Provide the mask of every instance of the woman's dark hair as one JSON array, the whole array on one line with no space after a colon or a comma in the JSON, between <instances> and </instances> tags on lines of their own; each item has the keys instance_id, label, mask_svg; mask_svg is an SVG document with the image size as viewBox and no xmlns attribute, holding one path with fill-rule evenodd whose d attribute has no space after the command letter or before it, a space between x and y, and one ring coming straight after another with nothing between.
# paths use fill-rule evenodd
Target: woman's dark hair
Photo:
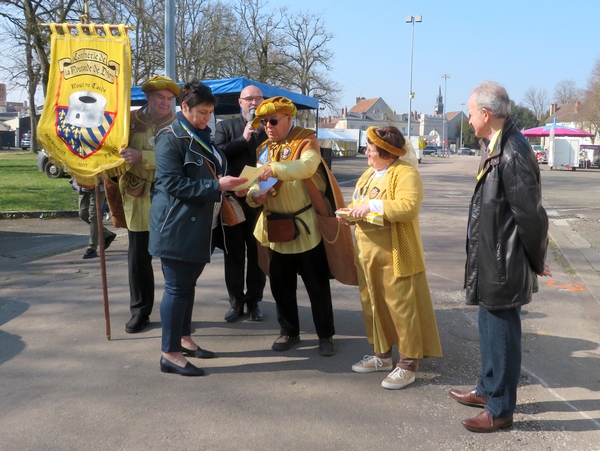
<instances>
[{"instance_id":1,"label":"woman's dark hair","mask_svg":"<svg viewBox=\"0 0 600 451\"><path fill-rule=\"evenodd\" d=\"M405 139L399 129L393 126L387 126L389 127L376 128L375 132L379 138L398 149L402 149L405 144ZM379 156L384 159L394 158L395 160L399 156L394 155L383 149L378 146L376 146ZM371 140L367 139L368 142L372 144Z\"/></svg>"},{"instance_id":2,"label":"woman's dark hair","mask_svg":"<svg viewBox=\"0 0 600 451\"><path fill-rule=\"evenodd\" d=\"M210 88L198 80L194 79L184 84L181 90L180 98L182 99L181 103L186 103L189 108L192 108L197 105L202 104L216 106L217 100Z\"/></svg>"}]
</instances>

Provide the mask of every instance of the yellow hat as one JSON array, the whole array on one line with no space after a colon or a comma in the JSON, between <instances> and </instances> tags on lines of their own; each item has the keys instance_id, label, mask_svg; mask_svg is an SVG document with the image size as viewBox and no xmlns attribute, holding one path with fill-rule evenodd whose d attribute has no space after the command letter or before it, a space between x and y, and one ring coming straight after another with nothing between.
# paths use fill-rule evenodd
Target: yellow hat
<instances>
[{"instance_id":1,"label":"yellow hat","mask_svg":"<svg viewBox=\"0 0 600 451\"><path fill-rule=\"evenodd\" d=\"M260 125L260 121L262 117L278 113L287 114L285 115L295 116L297 112L297 109L290 99L280 96L276 96L265 100L258 105L255 114L255 118L252 122L252 126L256 128Z\"/></svg>"},{"instance_id":2,"label":"yellow hat","mask_svg":"<svg viewBox=\"0 0 600 451\"><path fill-rule=\"evenodd\" d=\"M179 85L174 82L171 78L164 76L155 76L144 82L141 86L141 90L145 93L160 90L168 90L179 97L181 89Z\"/></svg>"},{"instance_id":3,"label":"yellow hat","mask_svg":"<svg viewBox=\"0 0 600 451\"><path fill-rule=\"evenodd\" d=\"M372 141L375 145L398 157L404 156L407 152L406 148L399 149L387 142L380 138L376 133L377 128L376 126L372 126L367 129L367 135L368 139Z\"/></svg>"}]
</instances>

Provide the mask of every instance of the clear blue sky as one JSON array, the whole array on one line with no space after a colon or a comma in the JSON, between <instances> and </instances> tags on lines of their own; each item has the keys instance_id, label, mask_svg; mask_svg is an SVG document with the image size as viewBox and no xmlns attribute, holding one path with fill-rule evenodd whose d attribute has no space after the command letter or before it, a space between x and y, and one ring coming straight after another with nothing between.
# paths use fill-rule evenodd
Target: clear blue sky
<instances>
[{"instance_id":1,"label":"clear blue sky","mask_svg":"<svg viewBox=\"0 0 600 451\"><path fill-rule=\"evenodd\" d=\"M354 105L356 96L368 98L382 97L398 114L408 111L411 36L412 26L404 21L406 15L422 15L423 21L415 24L413 72L413 111L432 114L439 87L444 91L443 73L452 75L447 80L447 97L444 101L447 111L460 111L461 102L467 102L472 88L481 81L489 79L503 84L514 101L519 105L527 88L546 89L552 102L556 83L566 79L573 79L579 88L585 88L595 63L600 57L600 0L506 0L495 2L464 0L343 0L304 0L298 3L287 0L270 0L272 5L288 5L289 11L304 10L322 14L328 29L335 36L329 47L335 54L332 71L327 74L341 85L340 107Z\"/></svg>"},{"instance_id":2,"label":"clear blue sky","mask_svg":"<svg viewBox=\"0 0 600 451\"><path fill-rule=\"evenodd\" d=\"M424 21L415 24L413 75L413 110L431 115L440 85L444 95L444 73L452 75L447 81L447 96L444 100L447 111L460 111L462 101L466 103L473 87L482 80L491 79L504 85L510 96L517 104L521 103L525 91L531 87L546 89L552 102L555 85L565 79L573 79L579 88L585 88L595 62L600 58L599 32L600 0L505 0L497 2L466 0L304 0L297 2L290 0L269 0L272 7L288 5L289 11L304 10L322 14L328 29L335 36L329 47L335 54L330 75L342 88L339 107L353 107L356 97L382 97L398 114L408 111L411 31L413 26L405 22L405 15L422 15ZM9 100L25 99L24 92L9 93Z\"/></svg>"}]
</instances>

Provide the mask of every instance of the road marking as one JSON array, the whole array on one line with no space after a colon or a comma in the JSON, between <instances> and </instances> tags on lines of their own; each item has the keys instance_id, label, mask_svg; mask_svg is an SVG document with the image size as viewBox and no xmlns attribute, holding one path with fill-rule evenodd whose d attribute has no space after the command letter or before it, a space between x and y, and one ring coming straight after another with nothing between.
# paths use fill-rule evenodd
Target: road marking
<instances>
[{"instance_id":1,"label":"road marking","mask_svg":"<svg viewBox=\"0 0 600 451\"><path fill-rule=\"evenodd\" d=\"M569 291L584 291L583 287L577 284L570 284L556 285L553 280L548 280L547 285L551 287Z\"/></svg>"}]
</instances>

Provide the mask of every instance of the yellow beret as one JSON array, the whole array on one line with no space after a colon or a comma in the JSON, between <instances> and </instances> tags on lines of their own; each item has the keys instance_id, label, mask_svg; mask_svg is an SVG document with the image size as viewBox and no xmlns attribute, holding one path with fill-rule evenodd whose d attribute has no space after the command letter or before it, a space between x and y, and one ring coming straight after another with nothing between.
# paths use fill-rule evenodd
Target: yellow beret
<instances>
[{"instance_id":1,"label":"yellow beret","mask_svg":"<svg viewBox=\"0 0 600 451\"><path fill-rule=\"evenodd\" d=\"M145 93L160 90L167 90L171 91L174 95L179 96L181 89L179 85L174 82L171 78L164 76L155 76L144 82L141 86L141 90Z\"/></svg>"},{"instance_id":2,"label":"yellow beret","mask_svg":"<svg viewBox=\"0 0 600 451\"><path fill-rule=\"evenodd\" d=\"M295 116L297 112L297 109L290 99L280 96L276 96L265 100L258 105L255 114L255 118L252 122L252 127L257 128L260 124L260 119L265 116L271 115L277 113L281 113L286 115Z\"/></svg>"},{"instance_id":3,"label":"yellow beret","mask_svg":"<svg viewBox=\"0 0 600 451\"><path fill-rule=\"evenodd\" d=\"M375 145L398 157L405 155L407 151L405 148L399 149L380 138L376 133L377 128L376 126L372 126L367 129L367 135L368 139L372 141Z\"/></svg>"}]
</instances>

